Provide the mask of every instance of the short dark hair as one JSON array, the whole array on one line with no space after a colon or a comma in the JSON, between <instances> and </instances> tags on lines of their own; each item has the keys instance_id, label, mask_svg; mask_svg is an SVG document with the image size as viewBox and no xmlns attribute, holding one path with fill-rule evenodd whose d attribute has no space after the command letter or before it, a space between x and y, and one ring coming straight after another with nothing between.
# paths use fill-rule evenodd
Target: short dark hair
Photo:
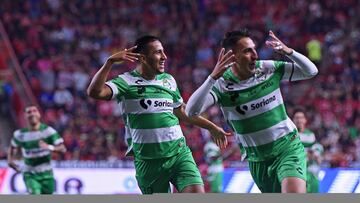
<instances>
[{"instance_id":1,"label":"short dark hair","mask_svg":"<svg viewBox=\"0 0 360 203\"><path fill-rule=\"evenodd\" d=\"M40 109L38 105L30 103L31 104L26 104L24 110L25 113L27 109L31 107L36 107L39 112L40 110Z\"/></svg>"},{"instance_id":2,"label":"short dark hair","mask_svg":"<svg viewBox=\"0 0 360 203\"><path fill-rule=\"evenodd\" d=\"M137 53L143 53L147 51L146 48L147 50L147 45L152 42L156 41L160 41L160 39L158 37L150 35L147 35L143 36L139 38L135 41L135 46L137 46L137 48L132 52Z\"/></svg>"},{"instance_id":3,"label":"short dark hair","mask_svg":"<svg viewBox=\"0 0 360 203\"><path fill-rule=\"evenodd\" d=\"M293 117L294 117L296 113L303 113L306 118L306 111L304 107L298 106L294 108L293 113Z\"/></svg>"},{"instance_id":4,"label":"short dark hair","mask_svg":"<svg viewBox=\"0 0 360 203\"><path fill-rule=\"evenodd\" d=\"M245 28L238 30L234 31L230 31L225 34L224 37L221 42L221 46L227 50L231 49L240 39L246 37L250 37L251 35L248 29L246 28Z\"/></svg>"}]
</instances>

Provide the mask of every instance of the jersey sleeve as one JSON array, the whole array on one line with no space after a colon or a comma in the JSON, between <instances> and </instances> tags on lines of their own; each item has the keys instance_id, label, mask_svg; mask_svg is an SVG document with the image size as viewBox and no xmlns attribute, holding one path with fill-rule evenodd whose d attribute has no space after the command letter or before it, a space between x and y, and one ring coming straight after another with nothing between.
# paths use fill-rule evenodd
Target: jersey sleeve
<instances>
[{"instance_id":1,"label":"jersey sleeve","mask_svg":"<svg viewBox=\"0 0 360 203\"><path fill-rule=\"evenodd\" d=\"M179 88L175 79L172 75L168 74L166 74L166 78L165 81L167 81L169 85L169 87L168 87L172 93L173 101L173 108L177 108L180 107L183 103L183 99L180 92Z\"/></svg>"},{"instance_id":2,"label":"jersey sleeve","mask_svg":"<svg viewBox=\"0 0 360 203\"><path fill-rule=\"evenodd\" d=\"M305 74L297 64L293 62L286 62L284 65L284 74L282 80L285 81L290 81L288 82L295 81L304 80L308 79L312 77L312 75Z\"/></svg>"},{"instance_id":3,"label":"jersey sleeve","mask_svg":"<svg viewBox=\"0 0 360 203\"><path fill-rule=\"evenodd\" d=\"M266 60L256 61L256 65L258 68L256 74L263 74L267 75L276 74L280 74L280 75L282 79L285 72L286 66L286 62L282 61Z\"/></svg>"},{"instance_id":4,"label":"jersey sleeve","mask_svg":"<svg viewBox=\"0 0 360 203\"><path fill-rule=\"evenodd\" d=\"M126 80L122 79L119 75L119 77L113 79L106 82L105 84L110 88L112 92L112 96L111 99L113 99L117 98L117 100L121 100L118 98L120 98L125 94L128 89L129 86L128 85L125 81Z\"/></svg>"},{"instance_id":5,"label":"jersey sleeve","mask_svg":"<svg viewBox=\"0 0 360 203\"><path fill-rule=\"evenodd\" d=\"M64 141L62 137L60 136L56 130L49 126L49 128L51 128L50 142L51 142L50 144L54 145L58 145L63 143Z\"/></svg>"},{"instance_id":6,"label":"jersey sleeve","mask_svg":"<svg viewBox=\"0 0 360 203\"><path fill-rule=\"evenodd\" d=\"M11 140L11 143L10 143L12 147L20 147L21 146L21 142L19 141L18 136L19 132L17 131L15 131Z\"/></svg>"},{"instance_id":7,"label":"jersey sleeve","mask_svg":"<svg viewBox=\"0 0 360 203\"><path fill-rule=\"evenodd\" d=\"M297 64L293 62L277 61L267 60L263 60L262 63L261 67L261 71L266 74L277 73L281 75L281 81L290 81L288 82L294 81L307 79L310 77L309 76L303 73L300 68Z\"/></svg>"},{"instance_id":8,"label":"jersey sleeve","mask_svg":"<svg viewBox=\"0 0 360 203\"><path fill-rule=\"evenodd\" d=\"M210 92L211 97L212 96L215 103L219 100L217 99L220 98L219 90L215 87L212 87L211 91Z\"/></svg>"},{"instance_id":9,"label":"jersey sleeve","mask_svg":"<svg viewBox=\"0 0 360 203\"><path fill-rule=\"evenodd\" d=\"M177 87L174 93L173 99L174 101L174 108L176 108L180 107L183 103L183 99L180 92L179 88Z\"/></svg>"}]
</instances>

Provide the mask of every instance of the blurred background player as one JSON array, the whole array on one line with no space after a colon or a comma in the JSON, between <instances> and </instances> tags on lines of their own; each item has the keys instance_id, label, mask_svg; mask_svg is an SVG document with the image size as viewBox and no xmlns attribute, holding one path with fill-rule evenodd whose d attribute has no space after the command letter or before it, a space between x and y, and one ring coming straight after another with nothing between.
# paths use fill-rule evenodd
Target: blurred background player
<instances>
[{"instance_id":1,"label":"blurred background player","mask_svg":"<svg viewBox=\"0 0 360 203\"><path fill-rule=\"evenodd\" d=\"M319 193L319 179L320 165L322 161L323 147L321 144L316 141L316 137L314 133L306 127L307 123L307 118L305 113L305 109L299 107L294 109L293 116L293 120L297 128L299 133L300 139L304 146L307 153L307 178L306 183L307 189L307 193Z\"/></svg>"},{"instance_id":2,"label":"blurred background player","mask_svg":"<svg viewBox=\"0 0 360 203\"><path fill-rule=\"evenodd\" d=\"M178 118L203 128L208 129L219 146L224 147L227 145L226 134L221 128L201 117L190 118L186 116L184 104L175 80L170 74L165 73L165 62L167 58L160 40L156 37L147 35L136 40L136 46L122 51L110 56L102 67L94 76L88 88L88 94L91 98L106 100L115 99L122 102L122 113L126 115L127 124L131 137L135 160L136 179L143 194L162 193L169 192L169 181L173 184L179 192L189 192L204 193L203 182L197 166L187 145L179 124ZM140 65L134 70L120 75L110 81L106 82L109 73L114 62L123 62L128 61L132 62L139 61Z\"/></svg>"},{"instance_id":3,"label":"blurred background player","mask_svg":"<svg viewBox=\"0 0 360 203\"><path fill-rule=\"evenodd\" d=\"M25 116L28 126L24 128L15 131L9 148L8 157L8 165L16 171L19 172L23 172L24 181L27 189L30 194L52 194L55 189L55 183L51 163L51 153L56 152L65 153L66 149L63 144L63 140L57 132L56 130L40 121L41 117L39 110L36 106L29 105L25 109ZM25 164L23 169L13 161L18 149L21 149Z\"/></svg>"},{"instance_id":4,"label":"blurred background player","mask_svg":"<svg viewBox=\"0 0 360 203\"><path fill-rule=\"evenodd\" d=\"M223 192L223 176L224 166L223 161L238 149L238 145L232 145L222 154L220 147L215 144L209 136L206 136L207 141L205 145L204 146L204 157L207 164L208 165L207 170L206 180L209 182L210 188L210 192L215 193L219 193Z\"/></svg>"},{"instance_id":5,"label":"blurred background player","mask_svg":"<svg viewBox=\"0 0 360 203\"><path fill-rule=\"evenodd\" d=\"M234 130L238 139L245 148L249 163L250 173L261 192L306 193L306 157L304 148L297 135L296 128L292 121L288 118L280 89L280 82L302 80L311 78L318 73L316 66L305 56L288 47L275 36L273 32L269 31L269 39L265 43L277 52L290 58L292 62L265 60L259 60L255 44L246 28L241 30L226 33L222 43L222 48L216 65L212 73L202 85L190 97L186 110L187 114L191 116L200 114L213 104L218 103L226 120Z\"/></svg>"},{"instance_id":6,"label":"blurred background player","mask_svg":"<svg viewBox=\"0 0 360 203\"><path fill-rule=\"evenodd\" d=\"M221 149L210 139L208 139L208 140L204 147L204 154L205 160L208 165L206 178L210 185L210 192L215 193L221 193L222 191L222 183L224 166L223 165L223 159L221 155Z\"/></svg>"}]
</instances>

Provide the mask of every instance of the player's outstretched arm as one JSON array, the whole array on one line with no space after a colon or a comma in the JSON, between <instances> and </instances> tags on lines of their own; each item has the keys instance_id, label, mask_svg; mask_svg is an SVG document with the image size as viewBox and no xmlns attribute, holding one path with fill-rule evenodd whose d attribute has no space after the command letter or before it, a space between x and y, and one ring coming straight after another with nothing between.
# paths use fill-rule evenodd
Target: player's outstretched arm
<instances>
[{"instance_id":1,"label":"player's outstretched arm","mask_svg":"<svg viewBox=\"0 0 360 203\"><path fill-rule=\"evenodd\" d=\"M226 132L220 127L210 121L206 119L201 116L194 116L190 117L186 115L185 110L185 104L184 104L179 107L174 109L174 113L180 120L197 126L206 129L210 132L212 139L221 149L226 148L227 144L228 144L227 140L227 136L231 136L231 133Z\"/></svg>"},{"instance_id":2,"label":"player's outstretched arm","mask_svg":"<svg viewBox=\"0 0 360 203\"><path fill-rule=\"evenodd\" d=\"M40 140L39 143L40 148L45 149L52 151L61 153L65 153L67 151L65 145L63 143L56 145L52 145L48 144L42 140Z\"/></svg>"},{"instance_id":3,"label":"player's outstretched arm","mask_svg":"<svg viewBox=\"0 0 360 203\"><path fill-rule=\"evenodd\" d=\"M87 94L91 97L95 99L108 100L110 100L112 96L112 92L110 88L105 83L107 79L109 73L113 64L113 63L118 62L128 61L133 62L138 61L140 54L131 52L137 47L135 46L128 49L125 49L121 51L116 53L108 58L104 64L97 72L92 79L87 89Z\"/></svg>"},{"instance_id":4,"label":"player's outstretched arm","mask_svg":"<svg viewBox=\"0 0 360 203\"><path fill-rule=\"evenodd\" d=\"M224 48L222 48L219 55L218 60L213 71L209 77L207 79L190 97L185 110L187 115L190 116L195 116L200 114L206 110L209 107L214 104L215 104L216 100L217 100L215 95L210 93L211 90L216 80L220 78L226 70L234 64L233 60L234 56L231 50L226 53Z\"/></svg>"},{"instance_id":5,"label":"player's outstretched arm","mask_svg":"<svg viewBox=\"0 0 360 203\"><path fill-rule=\"evenodd\" d=\"M18 147L10 146L8 150L7 160L8 164L9 167L13 169L17 172L21 172L21 171L20 167L13 161L15 160L14 157L19 148Z\"/></svg>"},{"instance_id":6,"label":"player's outstretched arm","mask_svg":"<svg viewBox=\"0 0 360 203\"><path fill-rule=\"evenodd\" d=\"M266 41L266 44L277 52L281 54L285 55L295 63L295 65L293 66L289 64L285 65L285 70L284 79L288 79L291 81L307 79L314 77L318 72L318 70L314 63L309 59L305 56L299 53L285 45L285 44L276 37L274 33L270 30L269 35L271 39Z\"/></svg>"}]
</instances>

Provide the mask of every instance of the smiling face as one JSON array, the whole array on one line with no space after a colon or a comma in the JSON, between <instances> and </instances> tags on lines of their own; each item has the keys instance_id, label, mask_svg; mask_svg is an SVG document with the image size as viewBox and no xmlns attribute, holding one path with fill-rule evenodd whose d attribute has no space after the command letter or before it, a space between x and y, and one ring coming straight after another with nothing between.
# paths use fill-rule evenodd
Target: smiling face
<instances>
[{"instance_id":1,"label":"smiling face","mask_svg":"<svg viewBox=\"0 0 360 203\"><path fill-rule=\"evenodd\" d=\"M258 58L258 55L255 48L255 44L251 38L247 37L242 37L237 41L236 45L232 49L234 53L237 71L242 78L248 78L255 74L255 63Z\"/></svg>"},{"instance_id":2,"label":"smiling face","mask_svg":"<svg viewBox=\"0 0 360 203\"><path fill-rule=\"evenodd\" d=\"M163 73L165 70L165 62L167 58L166 53L165 55L164 49L160 41L156 40L148 43L144 55L143 53L143 58L142 62L146 72L149 73L154 74L154 75Z\"/></svg>"}]
</instances>

